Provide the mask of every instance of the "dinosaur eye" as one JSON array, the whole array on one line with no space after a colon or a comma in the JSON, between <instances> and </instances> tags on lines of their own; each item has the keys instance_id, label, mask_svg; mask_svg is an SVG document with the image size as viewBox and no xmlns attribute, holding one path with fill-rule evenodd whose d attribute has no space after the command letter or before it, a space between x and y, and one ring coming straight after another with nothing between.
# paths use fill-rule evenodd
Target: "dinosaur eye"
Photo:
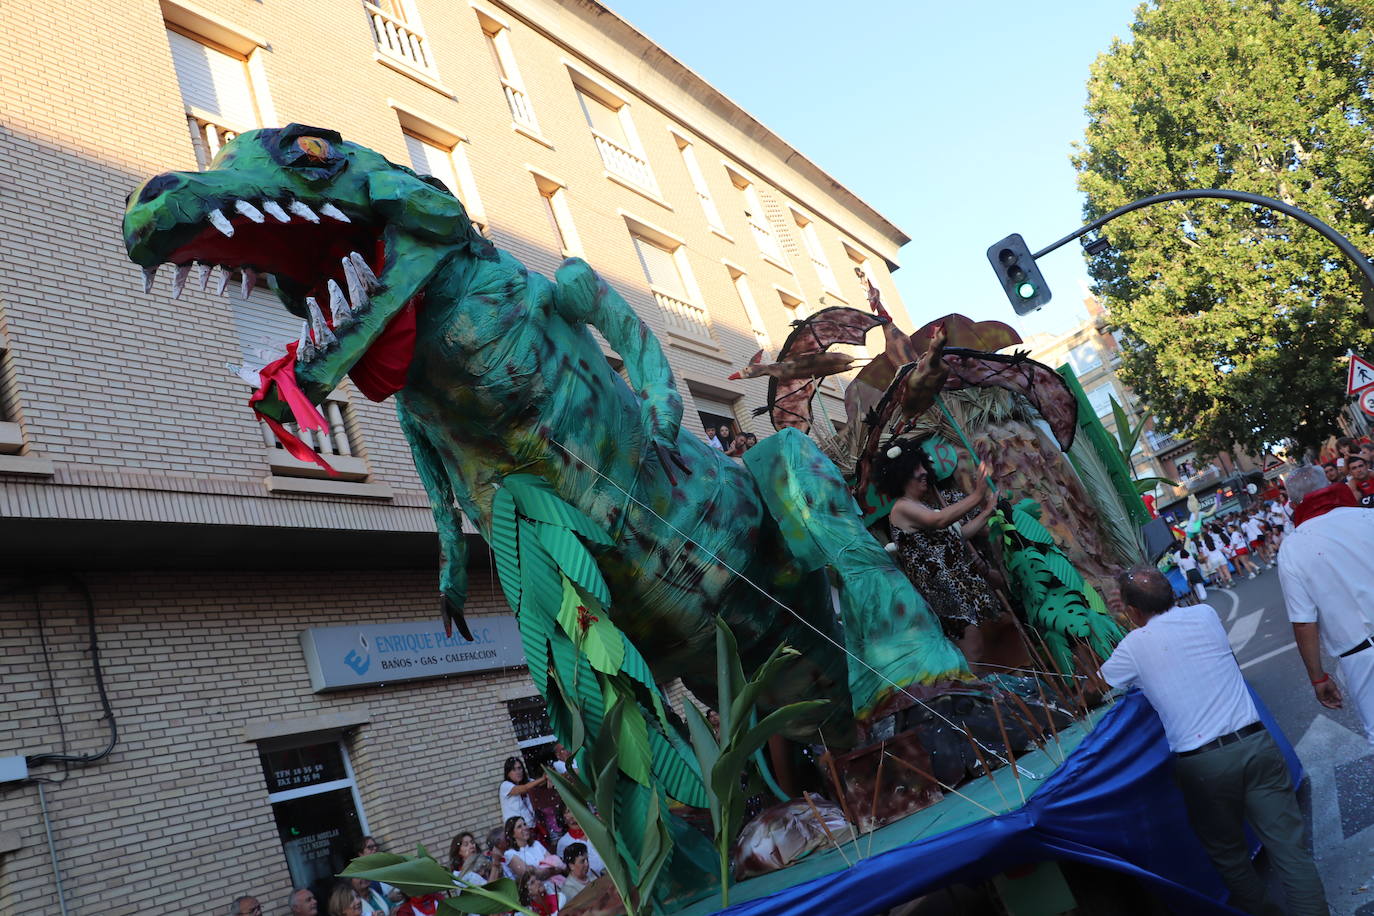
<instances>
[{"instance_id":1,"label":"dinosaur eye","mask_svg":"<svg viewBox=\"0 0 1374 916\"><path fill-rule=\"evenodd\" d=\"M305 157L316 162L328 162L334 155L334 151L330 143L323 138L312 136L301 136L295 142L297 147Z\"/></svg>"}]
</instances>

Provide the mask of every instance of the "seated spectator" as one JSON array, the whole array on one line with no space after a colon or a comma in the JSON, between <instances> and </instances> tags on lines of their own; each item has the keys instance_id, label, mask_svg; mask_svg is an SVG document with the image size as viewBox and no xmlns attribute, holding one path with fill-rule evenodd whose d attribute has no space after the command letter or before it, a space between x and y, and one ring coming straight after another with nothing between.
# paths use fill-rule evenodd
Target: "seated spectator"
<instances>
[{"instance_id":1,"label":"seated spectator","mask_svg":"<svg viewBox=\"0 0 1374 916\"><path fill-rule=\"evenodd\" d=\"M446 893L436 892L417 897L406 898L395 912L395 916L437 916L439 905L446 897Z\"/></svg>"},{"instance_id":2,"label":"seated spectator","mask_svg":"<svg viewBox=\"0 0 1374 916\"><path fill-rule=\"evenodd\" d=\"M383 882L375 881L370 881L371 886L386 900L392 909L404 899L404 895L396 888ZM378 842L373 836L368 835L363 837L359 848L356 853L357 857L372 855L382 851Z\"/></svg>"},{"instance_id":3,"label":"seated spectator","mask_svg":"<svg viewBox=\"0 0 1374 916\"><path fill-rule=\"evenodd\" d=\"M532 871L526 873L520 880L518 885L519 899L521 904L540 916L553 916L560 910L557 896L549 892L544 882Z\"/></svg>"},{"instance_id":4,"label":"seated spectator","mask_svg":"<svg viewBox=\"0 0 1374 916\"><path fill-rule=\"evenodd\" d=\"M374 883L365 878L350 878L353 890L359 897L362 903L361 916L389 916L392 908L392 904Z\"/></svg>"},{"instance_id":5,"label":"seated spectator","mask_svg":"<svg viewBox=\"0 0 1374 916\"><path fill-rule=\"evenodd\" d=\"M337 883L329 894L328 909L329 916L361 916L362 910L362 900L355 891L351 881Z\"/></svg>"},{"instance_id":6,"label":"seated spectator","mask_svg":"<svg viewBox=\"0 0 1374 916\"><path fill-rule=\"evenodd\" d=\"M234 900L229 911L230 916L262 916L263 909L256 897L245 895Z\"/></svg>"},{"instance_id":7,"label":"seated spectator","mask_svg":"<svg viewBox=\"0 0 1374 916\"><path fill-rule=\"evenodd\" d=\"M513 817L506 820L505 831L509 845L504 854L505 876L520 880L530 871L542 879L567 871L562 862L550 853L540 841L532 837L530 829L522 817Z\"/></svg>"},{"instance_id":8,"label":"seated spectator","mask_svg":"<svg viewBox=\"0 0 1374 916\"><path fill-rule=\"evenodd\" d=\"M560 904L565 905L575 897L597 877L591 873L588 846L581 842L572 842L560 850L560 855L567 864L569 872L560 889L561 897Z\"/></svg>"},{"instance_id":9,"label":"seated spectator","mask_svg":"<svg viewBox=\"0 0 1374 916\"><path fill-rule=\"evenodd\" d=\"M317 916L318 910L318 904L313 892L307 888L293 890L288 897L288 909L291 916Z\"/></svg>"},{"instance_id":10,"label":"seated spectator","mask_svg":"<svg viewBox=\"0 0 1374 916\"><path fill-rule=\"evenodd\" d=\"M605 872L604 862L582 829L575 815L562 805L560 811L566 832L559 840L556 847L557 854L570 868L571 864L565 852L573 845L582 845L585 849L594 878Z\"/></svg>"},{"instance_id":11,"label":"seated spectator","mask_svg":"<svg viewBox=\"0 0 1374 916\"><path fill-rule=\"evenodd\" d=\"M555 759L552 765L553 770L560 775L565 775L571 770L577 770L575 761L572 760L572 755L565 746L560 743L555 743L554 751Z\"/></svg>"},{"instance_id":12,"label":"seated spectator","mask_svg":"<svg viewBox=\"0 0 1374 916\"><path fill-rule=\"evenodd\" d=\"M450 850L450 867L455 878L464 885L481 886L502 876L499 863L494 860L492 856L482 853L478 848L474 834L465 831L454 837Z\"/></svg>"}]
</instances>

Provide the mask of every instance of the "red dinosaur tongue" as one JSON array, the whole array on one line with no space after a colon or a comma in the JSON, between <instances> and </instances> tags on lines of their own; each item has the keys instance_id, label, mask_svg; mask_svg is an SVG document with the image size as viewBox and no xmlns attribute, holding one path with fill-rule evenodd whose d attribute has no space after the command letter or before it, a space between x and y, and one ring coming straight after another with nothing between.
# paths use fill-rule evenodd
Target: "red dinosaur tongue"
<instances>
[{"instance_id":1,"label":"red dinosaur tongue","mask_svg":"<svg viewBox=\"0 0 1374 916\"><path fill-rule=\"evenodd\" d=\"M348 373L357 388L370 400L381 402L404 387L409 367L413 359L416 336L416 315L424 293L414 296L389 322L379 337L367 349Z\"/></svg>"}]
</instances>

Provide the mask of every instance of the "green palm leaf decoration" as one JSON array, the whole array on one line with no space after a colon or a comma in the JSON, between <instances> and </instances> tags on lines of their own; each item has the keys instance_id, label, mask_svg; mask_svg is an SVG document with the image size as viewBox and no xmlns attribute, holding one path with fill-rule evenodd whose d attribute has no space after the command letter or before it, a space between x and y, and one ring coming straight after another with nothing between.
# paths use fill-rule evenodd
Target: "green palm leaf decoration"
<instances>
[{"instance_id":1,"label":"green palm leaf decoration","mask_svg":"<svg viewBox=\"0 0 1374 916\"><path fill-rule=\"evenodd\" d=\"M706 791L693 753L668 716L650 667L607 612L611 596L591 549L612 543L608 535L582 511L564 501L545 481L532 475L518 474L505 477L493 500L492 547L504 593L515 610L532 679L548 701L551 724L568 747L575 732L595 737L605 726L615 729L617 769L642 786L657 785L664 794L694 807L706 805ZM615 723L606 723L606 710L619 708Z\"/></svg>"},{"instance_id":2,"label":"green palm leaf decoration","mask_svg":"<svg viewBox=\"0 0 1374 916\"><path fill-rule=\"evenodd\" d=\"M1102 658L1108 657L1112 649L1124 634L1097 593L1084 579L1055 543L1052 534L1039 522L1040 506L1033 500L1026 499L1012 507L1009 514L1004 510L993 515L988 526L1003 539L1004 561L1011 581L1026 611L1028 622L1044 641L1053 666L1063 675L1071 675L1077 668L1073 649L1076 641L1083 640Z\"/></svg>"}]
</instances>

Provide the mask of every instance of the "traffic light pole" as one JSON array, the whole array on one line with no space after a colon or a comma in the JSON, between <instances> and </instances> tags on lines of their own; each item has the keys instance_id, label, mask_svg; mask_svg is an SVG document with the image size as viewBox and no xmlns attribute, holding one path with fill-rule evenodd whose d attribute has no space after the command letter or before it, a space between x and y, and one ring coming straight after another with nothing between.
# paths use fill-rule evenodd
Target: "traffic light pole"
<instances>
[{"instance_id":1,"label":"traffic light pole","mask_svg":"<svg viewBox=\"0 0 1374 916\"><path fill-rule=\"evenodd\" d=\"M1037 259L1127 213L1154 204L1177 200L1208 199L1231 200L1275 210L1292 217L1317 231L1334 244L1358 269L1362 287L1364 304L1374 322L1374 265L1348 238L1318 218L1301 209L1278 200L1251 193L1222 189L1192 189L1159 194L1140 199L1117 208L1033 254L1032 258Z\"/></svg>"}]
</instances>

